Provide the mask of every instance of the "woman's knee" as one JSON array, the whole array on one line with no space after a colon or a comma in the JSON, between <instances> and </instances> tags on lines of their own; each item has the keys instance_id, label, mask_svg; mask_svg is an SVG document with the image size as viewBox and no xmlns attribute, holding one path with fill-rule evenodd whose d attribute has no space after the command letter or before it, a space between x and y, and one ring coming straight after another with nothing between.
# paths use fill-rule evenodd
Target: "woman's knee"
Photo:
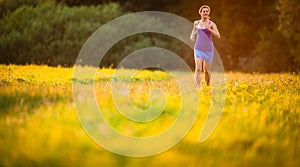
<instances>
[{"instance_id":1,"label":"woman's knee","mask_svg":"<svg viewBox=\"0 0 300 167\"><path fill-rule=\"evenodd\" d=\"M205 73L209 72L209 68L208 70L206 66L205 65L203 69L204 73Z\"/></svg>"},{"instance_id":2,"label":"woman's knee","mask_svg":"<svg viewBox=\"0 0 300 167\"><path fill-rule=\"evenodd\" d=\"M201 72L202 68L200 67L196 67L195 71L197 72Z\"/></svg>"}]
</instances>

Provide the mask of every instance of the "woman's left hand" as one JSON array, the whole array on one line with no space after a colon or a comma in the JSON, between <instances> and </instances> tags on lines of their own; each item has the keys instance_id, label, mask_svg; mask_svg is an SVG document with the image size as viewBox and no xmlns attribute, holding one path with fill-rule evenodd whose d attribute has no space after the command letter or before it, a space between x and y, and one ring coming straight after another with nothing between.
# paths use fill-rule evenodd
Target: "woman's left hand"
<instances>
[{"instance_id":1,"label":"woman's left hand","mask_svg":"<svg viewBox=\"0 0 300 167\"><path fill-rule=\"evenodd\" d=\"M207 23L206 26L206 27L209 31L213 31L212 26L212 25Z\"/></svg>"}]
</instances>

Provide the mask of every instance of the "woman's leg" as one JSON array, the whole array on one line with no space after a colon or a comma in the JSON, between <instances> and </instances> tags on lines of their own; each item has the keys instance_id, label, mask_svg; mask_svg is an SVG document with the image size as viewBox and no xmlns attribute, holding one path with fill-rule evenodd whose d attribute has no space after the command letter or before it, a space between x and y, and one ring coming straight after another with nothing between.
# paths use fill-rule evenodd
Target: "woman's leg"
<instances>
[{"instance_id":1,"label":"woman's leg","mask_svg":"<svg viewBox=\"0 0 300 167\"><path fill-rule=\"evenodd\" d=\"M202 66L203 60L202 58L195 58L195 75L194 75L196 86L199 90L200 89L201 75Z\"/></svg>"},{"instance_id":2,"label":"woman's leg","mask_svg":"<svg viewBox=\"0 0 300 167\"><path fill-rule=\"evenodd\" d=\"M206 61L204 61L204 69L205 77L206 85L209 86L210 84L211 72L210 71L211 63L210 63Z\"/></svg>"}]
</instances>

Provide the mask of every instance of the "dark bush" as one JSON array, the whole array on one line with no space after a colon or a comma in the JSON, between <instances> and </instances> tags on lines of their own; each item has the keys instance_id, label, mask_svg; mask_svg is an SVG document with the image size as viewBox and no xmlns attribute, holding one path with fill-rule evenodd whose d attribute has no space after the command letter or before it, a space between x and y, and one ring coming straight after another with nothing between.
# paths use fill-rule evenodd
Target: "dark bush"
<instances>
[{"instance_id":1,"label":"dark bush","mask_svg":"<svg viewBox=\"0 0 300 167\"><path fill-rule=\"evenodd\" d=\"M103 5L86 7L87 6L73 7L71 8L66 6L52 3L44 3L36 6L22 6L9 15L3 18L0 22L0 30L1 34L0 39L0 53L1 51L0 63L28 64L27 63L55 65L61 64L64 65L72 65L81 47L87 38L98 28L103 24L123 14L119 4L113 3Z\"/></svg>"}]
</instances>

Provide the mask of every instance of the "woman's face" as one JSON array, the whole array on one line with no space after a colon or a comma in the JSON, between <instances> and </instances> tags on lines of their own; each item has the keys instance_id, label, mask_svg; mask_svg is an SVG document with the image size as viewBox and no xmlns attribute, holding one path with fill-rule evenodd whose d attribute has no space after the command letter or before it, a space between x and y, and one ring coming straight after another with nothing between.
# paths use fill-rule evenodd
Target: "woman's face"
<instances>
[{"instance_id":1,"label":"woman's face","mask_svg":"<svg viewBox=\"0 0 300 167\"><path fill-rule=\"evenodd\" d=\"M208 8L204 8L202 9L200 15L201 13L202 18L208 18L209 14L209 9Z\"/></svg>"}]
</instances>

